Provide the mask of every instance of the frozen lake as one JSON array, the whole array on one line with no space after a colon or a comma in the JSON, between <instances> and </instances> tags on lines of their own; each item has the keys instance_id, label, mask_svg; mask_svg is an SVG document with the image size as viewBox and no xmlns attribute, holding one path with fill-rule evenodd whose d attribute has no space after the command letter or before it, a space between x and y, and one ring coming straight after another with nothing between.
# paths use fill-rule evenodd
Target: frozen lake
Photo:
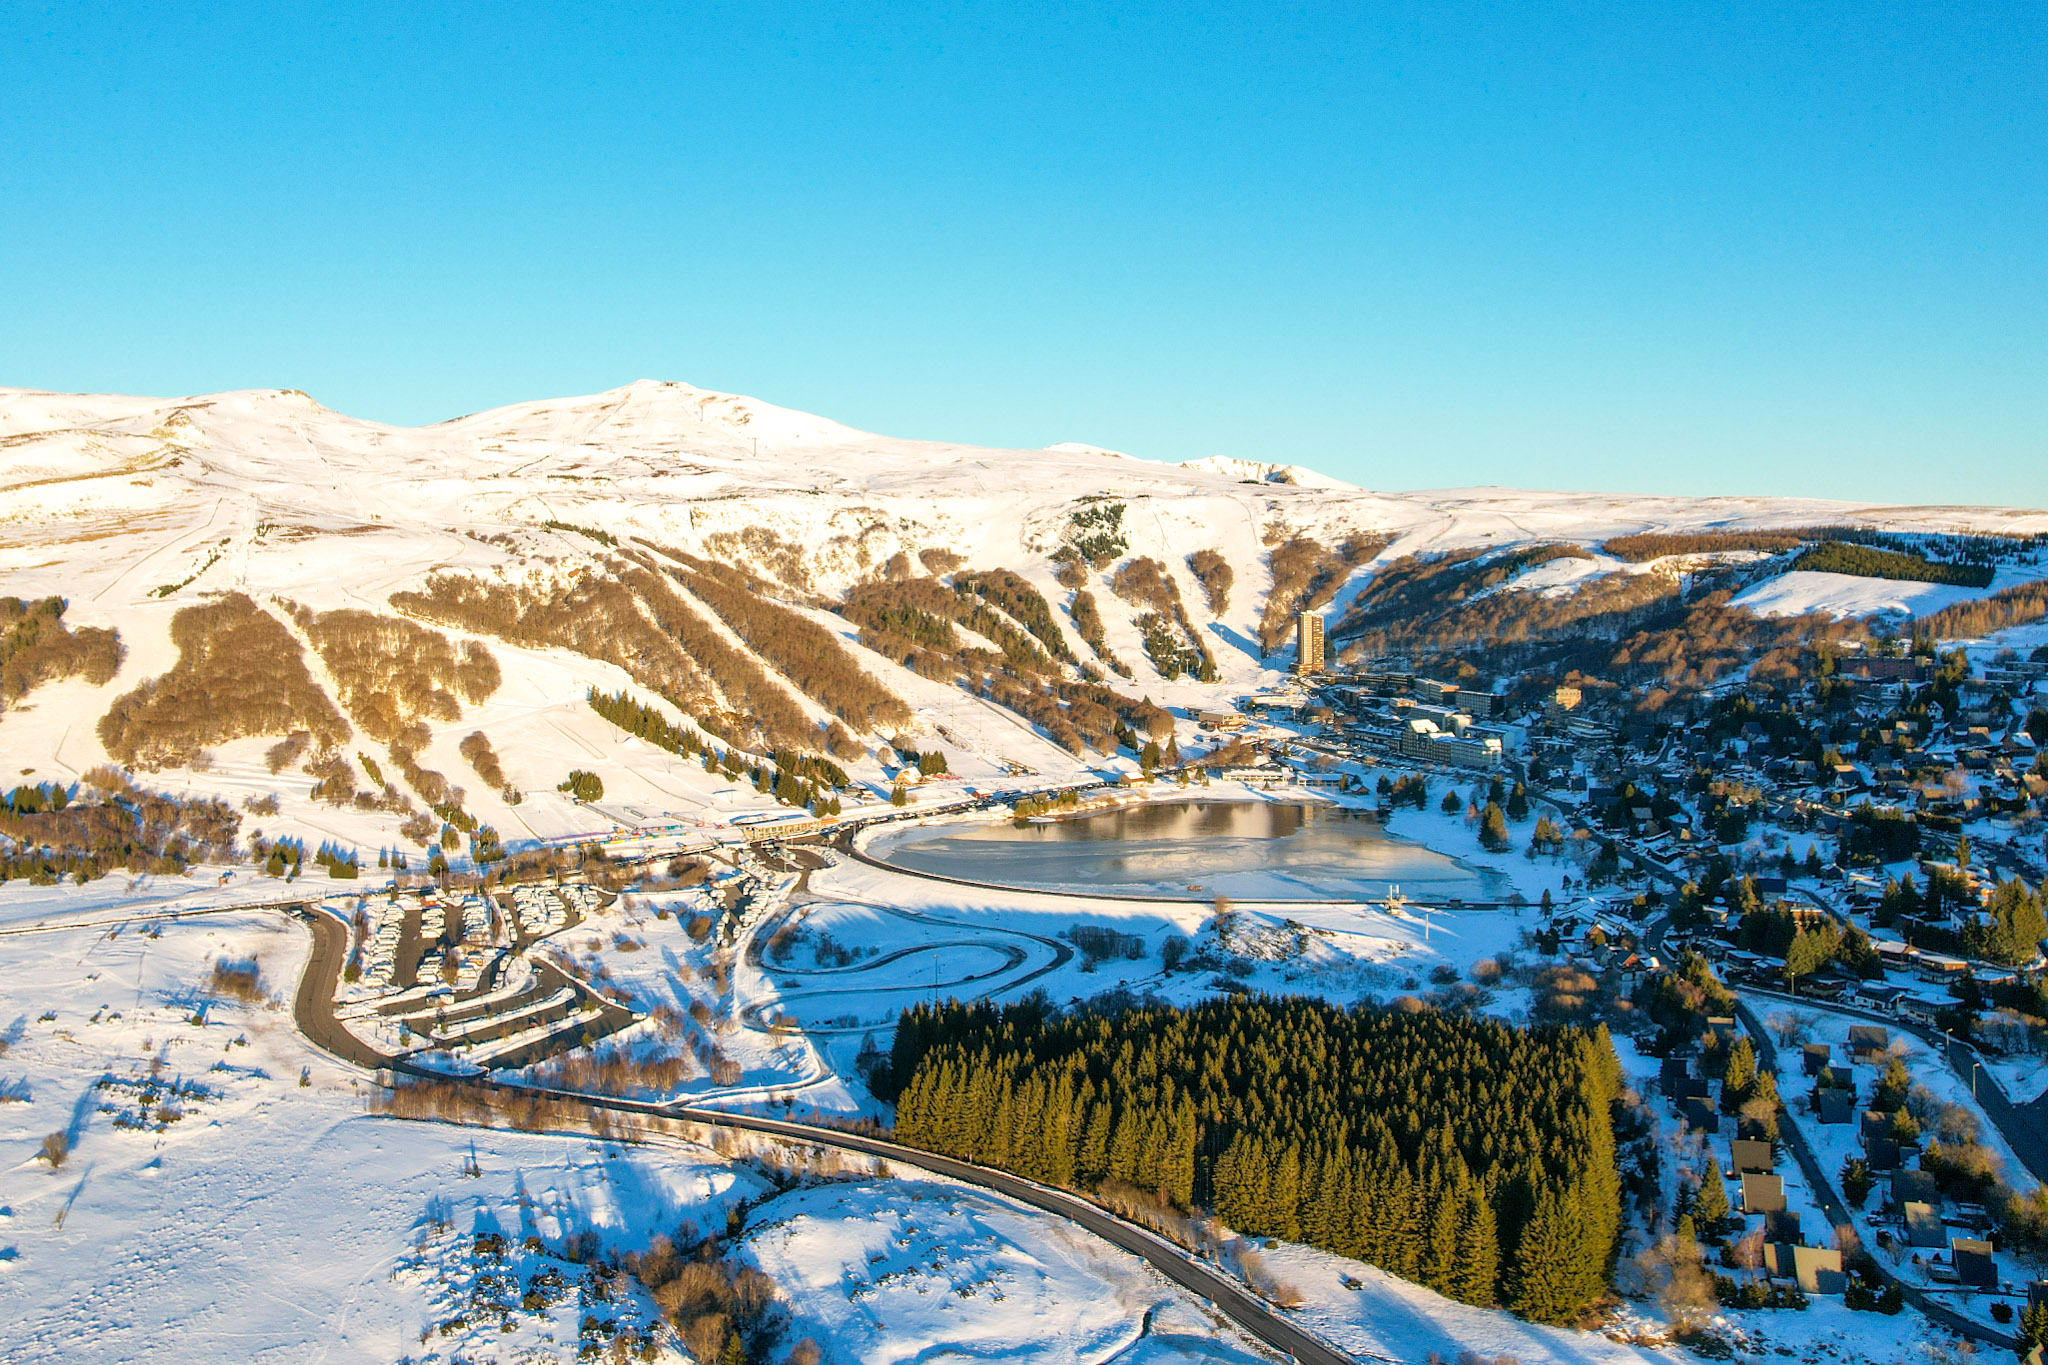
<instances>
[{"instance_id":1,"label":"frozen lake","mask_svg":"<svg viewBox=\"0 0 2048 1365\"><path fill-rule=\"evenodd\" d=\"M866 847L871 856L904 869L1018 888L1189 896L1223 894L1239 899L1379 898L1394 884L1414 899L1500 900L1511 889L1506 879L1390 833L1371 815L1319 804L1189 800L1152 802L1062 819L968 825L915 826L887 832Z\"/></svg>"}]
</instances>

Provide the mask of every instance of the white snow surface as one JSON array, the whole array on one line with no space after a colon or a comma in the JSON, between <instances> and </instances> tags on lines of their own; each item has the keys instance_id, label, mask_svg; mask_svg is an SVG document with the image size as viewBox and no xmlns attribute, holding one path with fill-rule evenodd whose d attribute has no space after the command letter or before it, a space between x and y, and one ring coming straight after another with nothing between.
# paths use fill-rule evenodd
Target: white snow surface
<instances>
[{"instance_id":1,"label":"white snow surface","mask_svg":"<svg viewBox=\"0 0 2048 1365\"><path fill-rule=\"evenodd\" d=\"M0 716L0 755L29 780L70 782L106 759L95 728L111 701L176 662L168 624L179 609L231 589L263 602L391 611L390 598L440 570L503 578L579 575L613 551L557 522L736 561L783 583L792 604L835 596L904 551L946 550L976 569L1010 567L1043 591L1079 657L1052 562L1085 498L1121 501L1129 555L1159 558L1195 612L1203 600L1185 561L1195 549L1219 549L1238 572L1227 612L1200 620L1222 676L1215 684L1163 679L1145 659L1134 609L1107 589L1108 570L1089 576L1111 647L1137 674L1119 687L1174 708L1213 706L1278 680L1285 657L1261 658L1256 641L1272 538L1302 533L1334 543L1358 531L1394 537L1379 563L1400 554L1562 540L1588 545L1627 532L1850 522L1922 529L2048 530L2048 513L1970 507L1888 507L1765 498L1687 499L1481 489L1395 494L1354 487L1301 467L1219 457L1173 465L1072 442L1029 452L890 438L741 396L646 379L598 395L523 403L413 429L353 419L294 391L267 390L160 399L0 388L0 594L66 597L69 625L118 628L127 656L104 688L76 678L44 685ZM505 674L498 693L435 731L423 761L468 788L468 809L512 843L593 835L663 813L715 826L770 802L622 735L586 708L587 690L637 689L619 668L564 651L488 642ZM943 749L962 783L1023 773L1051 780L1080 776L1086 768L1013 713L865 651L844 619L813 610L879 681L912 707L919 744ZM400 846L397 815L312 805L304 778L268 773L261 736L218 747L208 769L157 775L156 787L244 802L276 794L284 805L265 832L368 849ZM488 733L524 803L511 806L471 776L455 745L475 729ZM1568 592L1581 575L1621 568L1607 557L1543 565L1513 587ZM553 791L571 767L599 771L608 797L601 808L576 805ZM888 776L872 757L849 767L881 799ZM1331 604L1339 611L1375 569L1364 565ZM1864 593L1899 587L1850 579ZM381 748L356 739L343 752Z\"/></svg>"},{"instance_id":2,"label":"white snow surface","mask_svg":"<svg viewBox=\"0 0 2048 1365\"><path fill-rule=\"evenodd\" d=\"M1982 589L1803 570L1793 571L1756 583L1731 599L1731 605L1746 608L1760 616L1783 616L1819 612L1838 617L1865 617L1882 614L1900 617L1926 615L1957 603L1983 598L2003 588L2041 576L2038 569L2023 570L2002 567L1990 586Z\"/></svg>"}]
</instances>

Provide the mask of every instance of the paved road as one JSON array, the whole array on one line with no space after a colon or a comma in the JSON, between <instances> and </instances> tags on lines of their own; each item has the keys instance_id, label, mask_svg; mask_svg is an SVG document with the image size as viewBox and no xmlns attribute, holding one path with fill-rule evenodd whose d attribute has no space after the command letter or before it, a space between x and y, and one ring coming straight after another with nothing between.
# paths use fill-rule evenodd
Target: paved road
<instances>
[{"instance_id":1,"label":"paved road","mask_svg":"<svg viewBox=\"0 0 2048 1365\"><path fill-rule=\"evenodd\" d=\"M752 1131L879 1156L997 1192L1073 1222L1151 1264L1173 1282L1210 1302L1243 1330L1294 1359L1312 1365L1349 1365L1350 1358L1281 1316L1234 1281L1147 1230L1126 1221L1081 1198L989 1168L930 1154L880 1139L797 1123L677 1106L664 1112L690 1121ZM574 1096L585 1102L595 1102L593 1097Z\"/></svg>"},{"instance_id":2,"label":"paved road","mask_svg":"<svg viewBox=\"0 0 2048 1365\"><path fill-rule=\"evenodd\" d=\"M316 904L332 891L308 897L274 901L119 913L91 918L62 918L0 928L0 936L14 936L95 928L108 928L135 923L148 924L269 910L294 911L306 905Z\"/></svg>"},{"instance_id":3,"label":"paved road","mask_svg":"<svg viewBox=\"0 0 2048 1365\"><path fill-rule=\"evenodd\" d=\"M314 944L303 969L293 1001L294 1021L300 1032L316 1047L353 1065L372 1070L388 1065L390 1061L349 1032L336 1017L334 1006L337 986L348 952L350 929L339 919L316 908L299 907L292 912L311 929Z\"/></svg>"}]
</instances>

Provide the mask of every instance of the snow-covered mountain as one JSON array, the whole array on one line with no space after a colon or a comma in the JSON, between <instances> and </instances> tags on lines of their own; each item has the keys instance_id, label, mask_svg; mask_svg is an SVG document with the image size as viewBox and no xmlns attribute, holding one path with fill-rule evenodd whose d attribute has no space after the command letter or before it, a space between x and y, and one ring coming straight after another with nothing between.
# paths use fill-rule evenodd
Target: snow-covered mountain
<instances>
[{"instance_id":1,"label":"snow-covered mountain","mask_svg":"<svg viewBox=\"0 0 2048 1365\"><path fill-rule=\"evenodd\" d=\"M1764 498L1681 499L1485 489L1393 494L1354 487L1306 468L1217 457L1174 465L1078 444L1017 451L889 438L745 397L643 380L590 397L524 403L413 429L351 419L296 391L245 391L171 400L0 389L0 596L66 599L65 627L119 632L120 666L101 682L79 669L35 685L0 715L0 752L38 779L72 779L109 758L99 722L117 699L179 667L178 612L239 593L304 645L315 685L338 698L349 690L311 634L318 617L348 608L391 618L402 610L495 654L503 685L431 716L423 763L467 776L457 740L486 729L515 788L542 794L514 808L471 796L509 834L559 835L594 817L551 792L570 767L600 770L616 799L636 810L737 811L757 796L621 734L586 708L586 692L628 690L677 720L765 748L771 726L748 727L763 697L800 709L824 734L836 718L851 728L835 749L857 779L887 780L889 728L947 750L956 772L1065 771L1103 760L1053 722L1067 714L1086 737L1084 673L1130 703L1197 706L1273 680L1287 664L1283 620L1301 602L1341 615L1382 566L1416 555L1487 556L1536 543L1581 546L1593 561L1549 564L1485 590L1558 596L1642 570L1597 552L1608 538L1642 532L1846 525L1932 532L2046 532L2048 514L1995 508L1886 506ZM715 569L789 613L756 630L816 622L910 720L865 728L731 616L705 607ZM723 666L682 657L657 674L642 644L578 635L575 585L646 573L680 602L625 610L704 617L700 649L731 654ZM1009 570L1029 589L980 590L981 616L957 618L942 660L874 625L919 588ZM252 732L170 765L190 787L296 799L307 783L259 762L269 741ZM395 841L396 813L353 807L303 819L350 842ZM506 620L420 606L419 591L437 581L497 597ZM343 699L354 734L333 746L342 759L376 750L356 702ZM1034 704L1000 694L1022 651L1046 656L1022 670ZM1798 610L1798 593L1778 592L1768 610ZM745 665L768 676L743 688L732 671ZM863 616L847 595L880 593Z\"/></svg>"}]
</instances>

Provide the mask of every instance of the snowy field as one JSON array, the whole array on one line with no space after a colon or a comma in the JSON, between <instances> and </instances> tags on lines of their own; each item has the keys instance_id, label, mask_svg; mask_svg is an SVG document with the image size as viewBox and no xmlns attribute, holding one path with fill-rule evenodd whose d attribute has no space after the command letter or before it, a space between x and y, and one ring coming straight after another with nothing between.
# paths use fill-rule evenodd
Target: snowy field
<instances>
[{"instance_id":1,"label":"snowy field","mask_svg":"<svg viewBox=\"0 0 2048 1365\"><path fill-rule=\"evenodd\" d=\"M1753 585L1731 599L1730 605L1748 609L1760 616L1782 616L1821 612L1838 617L1923 616L1961 602L1978 599L2010 586L2040 578L2038 566L2001 566L1989 587L1974 588L1803 570L1785 573Z\"/></svg>"},{"instance_id":2,"label":"snowy field","mask_svg":"<svg viewBox=\"0 0 2048 1365\"><path fill-rule=\"evenodd\" d=\"M1033 1213L992 1195L952 1184L908 1178L883 1184L823 1188L782 1196L756 1212L745 1241L745 1255L793 1293L796 1335L831 1343L832 1359L878 1365L960 1358L1086 1365L1113 1360L1136 1365L1205 1362L1246 1365L1271 1359L1211 1311L1179 1291L1149 1266L1064 1222Z\"/></svg>"},{"instance_id":3,"label":"snowy field","mask_svg":"<svg viewBox=\"0 0 2048 1365\"><path fill-rule=\"evenodd\" d=\"M1247 1362L1264 1358L1131 1256L994 1197L920 1180L830 1184L780 1196L749 1166L683 1143L625 1146L582 1135L516 1133L373 1116L363 1109L363 1081L304 1045L276 997L294 981L308 941L302 928L261 912L105 930L66 930L1 938L0 1148L0 1360L159 1360L169 1345L178 1361L565 1361L577 1357L584 1312L645 1327L656 1309L630 1287L601 1300L567 1250L580 1235L607 1249L640 1250L688 1222L713 1230L737 1201L758 1201L742 1251L792 1292L790 1338L817 1335L834 1365L924 1358L935 1341L976 1342L1019 1362L1095 1360L1128 1345L1126 1360ZM204 989L214 962L258 962L266 999L221 1000ZM911 1240L889 1268L866 1257L886 1227ZM857 1265L880 1287L855 1304L838 1276ZM56 1169L36 1153L49 1132L66 1133L69 1152ZM979 1297L937 1290L934 1274L985 1287Z\"/></svg>"}]
</instances>

